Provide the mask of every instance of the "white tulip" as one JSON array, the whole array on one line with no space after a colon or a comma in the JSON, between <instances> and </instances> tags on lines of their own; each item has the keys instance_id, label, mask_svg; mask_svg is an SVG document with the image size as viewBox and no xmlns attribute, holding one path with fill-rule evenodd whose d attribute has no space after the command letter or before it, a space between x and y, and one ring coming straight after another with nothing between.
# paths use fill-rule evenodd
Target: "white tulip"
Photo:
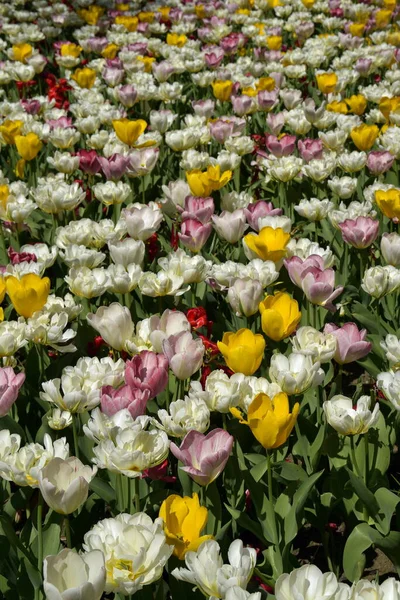
<instances>
[{"instance_id":1,"label":"white tulip","mask_svg":"<svg viewBox=\"0 0 400 600\"><path fill-rule=\"evenodd\" d=\"M355 407L353 407L353 401L348 397L341 395L335 395L329 400L324 402L323 407L327 421L337 432L343 435L350 435L363 434L376 425L380 415L379 405L375 404L373 411L370 410L371 401L371 397L366 395L359 398Z\"/></svg>"},{"instance_id":2,"label":"white tulip","mask_svg":"<svg viewBox=\"0 0 400 600\"><path fill-rule=\"evenodd\" d=\"M292 342L294 352L311 356L314 362L319 362L322 364L330 361L333 357L335 353L337 344L337 340L334 335L321 332L309 326L303 326L297 330Z\"/></svg>"},{"instance_id":3,"label":"white tulip","mask_svg":"<svg viewBox=\"0 0 400 600\"><path fill-rule=\"evenodd\" d=\"M159 353L163 353L163 341L169 337L185 331L191 331L191 326L185 314L179 311L174 311L166 309L161 316L153 315L149 320L149 327L150 331L149 338L155 352Z\"/></svg>"},{"instance_id":4,"label":"white tulip","mask_svg":"<svg viewBox=\"0 0 400 600\"><path fill-rule=\"evenodd\" d=\"M400 267L400 234L394 233L385 233L382 235L380 247L382 255L387 263L396 267Z\"/></svg>"},{"instance_id":5,"label":"white tulip","mask_svg":"<svg viewBox=\"0 0 400 600\"><path fill-rule=\"evenodd\" d=\"M97 549L104 553L107 577L105 591L130 595L142 589L144 585L151 584L162 576L163 568L173 551L173 547L167 544L163 528L163 520L158 518L153 522L151 518L144 513L137 513L133 515L123 513L114 518L104 519L96 524L84 537L83 549L87 552Z\"/></svg>"},{"instance_id":6,"label":"white tulip","mask_svg":"<svg viewBox=\"0 0 400 600\"><path fill-rule=\"evenodd\" d=\"M312 357L297 353L292 353L287 357L281 354L274 354L271 359L269 374L272 381L276 383L281 387L282 391L289 395L302 393L311 387L316 387L322 383L324 376L324 372L320 367L320 362L313 362Z\"/></svg>"},{"instance_id":7,"label":"white tulip","mask_svg":"<svg viewBox=\"0 0 400 600\"><path fill-rule=\"evenodd\" d=\"M162 213L158 206L155 202L151 202L145 205L138 203L132 204L130 205L122 211L122 217L126 224L127 230L130 236L135 239L145 241L154 233L158 230L163 219Z\"/></svg>"},{"instance_id":8,"label":"white tulip","mask_svg":"<svg viewBox=\"0 0 400 600\"><path fill-rule=\"evenodd\" d=\"M168 410L162 409L158 411L158 417L161 422L158 426L162 429L166 431L169 436L178 437L184 437L189 431L194 430L204 433L208 430L210 423L210 411L204 400L200 397L190 394L183 399L179 399L171 403Z\"/></svg>"},{"instance_id":9,"label":"white tulip","mask_svg":"<svg viewBox=\"0 0 400 600\"><path fill-rule=\"evenodd\" d=\"M377 386L383 393L387 399L392 403L394 408L398 411L400 411L400 370L395 371L391 370L392 371L379 373L377 377Z\"/></svg>"},{"instance_id":10,"label":"white tulip","mask_svg":"<svg viewBox=\"0 0 400 600\"><path fill-rule=\"evenodd\" d=\"M231 378L222 370L213 370L206 379L205 389L209 396L204 400L211 411L216 411L222 413L229 413L230 409L239 405L240 399L240 378L233 376Z\"/></svg>"},{"instance_id":11,"label":"white tulip","mask_svg":"<svg viewBox=\"0 0 400 600\"><path fill-rule=\"evenodd\" d=\"M244 316L248 317L258 312L259 303L263 300L264 296L263 288L260 282L249 278L236 278L228 290L227 299L236 316Z\"/></svg>"},{"instance_id":12,"label":"white tulip","mask_svg":"<svg viewBox=\"0 0 400 600\"><path fill-rule=\"evenodd\" d=\"M89 484L97 472L97 467L92 468L85 466L77 457L71 457L65 460L59 458L55 458L48 463L41 471L39 477L39 487L45 501L54 511L60 514L67 515L73 512L82 504L87 500L89 489Z\"/></svg>"},{"instance_id":13,"label":"white tulip","mask_svg":"<svg viewBox=\"0 0 400 600\"><path fill-rule=\"evenodd\" d=\"M106 576L104 554L99 550L94 550L80 555L69 549L65 549L56 555L49 555L44 559L43 568L43 573L44 579L43 584L46 600L100 600L104 591Z\"/></svg>"},{"instance_id":14,"label":"white tulip","mask_svg":"<svg viewBox=\"0 0 400 600\"><path fill-rule=\"evenodd\" d=\"M276 600L333 600L339 591L339 585L335 574L331 572L322 573L317 566L310 564L293 570L290 574L282 574L275 583L275 594Z\"/></svg>"},{"instance_id":15,"label":"white tulip","mask_svg":"<svg viewBox=\"0 0 400 600\"><path fill-rule=\"evenodd\" d=\"M396 369L400 367L400 339L392 334L388 334L385 339L385 340L380 342L381 348L385 351L386 357L389 362L392 369Z\"/></svg>"},{"instance_id":16,"label":"white tulip","mask_svg":"<svg viewBox=\"0 0 400 600\"><path fill-rule=\"evenodd\" d=\"M145 250L145 243L141 240L135 240L129 237L128 237L120 241L110 242L109 241L108 246L113 263L122 265L126 268L132 264L142 266L144 260Z\"/></svg>"},{"instance_id":17,"label":"white tulip","mask_svg":"<svg viewBox=\"0 0 400 600\"><path fill-rule=\"evenodd\" d=\"M87 314L87 320L92 327L99 333L106 343L116 350L120 351L124 348L126 341L131 339L134 333L134 326L130 312L128 308L123 306L118 303L113 303L109 306L102 306L97 310L95 314L91 313Z\"/></svg>"},{"instance_id":18,"label":"white tulip","mask_svg":"<svg viewBox=\"0 0 400 600\"><path fill-rule=\"evenodd\" d=\"M366 270L363 277L361 286L363 290L373 297L379 299L396 290L400 287L400 270L390 265L385 266L380 266L372 267Z\"/></svg>"}]
</instances>

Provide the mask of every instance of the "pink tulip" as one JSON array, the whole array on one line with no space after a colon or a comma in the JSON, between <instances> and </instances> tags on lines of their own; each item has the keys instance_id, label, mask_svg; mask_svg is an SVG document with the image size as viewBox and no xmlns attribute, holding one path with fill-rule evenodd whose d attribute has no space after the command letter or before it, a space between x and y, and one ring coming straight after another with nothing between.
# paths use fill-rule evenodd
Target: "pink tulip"
<instances>
[{"instance_id":1,"label":"pink tulip","mask_svg":"<svg viewBox=\"0 0 400 600\"><path fill-rule=\"evenodd\" d=\"M254 100L252 97L245 95L240 96L236 96L232 95L231 97L232 107L235 114L242 116L248 114L252 109L254 104Z\"/></svg>"},{"instance_id":2,"label":"pink tulip","mask_svg":"<svg viewBox=\"0 0 400 600\"><path fill-rule=\"evenodd\" d=\"M275 157L280 158L284 156L288 156L294 152L296 141L296 136L292 135L284 135L280 140L275 136L267 134L266 137L266 147Z\"/></svg>"},{"instance_id":3,"label":"pink tulip","mask_svg":"<svg viewBox=\"0 0 400 600\"><path fill-rule=\"evenodd\" d=\"M225 54L222 48L219 48L209 53L205 53L204 56L205 61L207 68L212 69L218 68L223 60L225 55Z\"/></svg>"},{"instance_id":4,"label":"pink tulip","mask_svg":"<svg viewBox=\"0 0 400 600\"><path fill-rule=\"evenodd\" d=\"M181 215L182 221L193 219L201 222L199 223L205 224L209 222L215 210L214 200L210 197L205 198L201 197L187 196L185 199L185 203L183 209L178 206L178 210L182 211Z\"/></svg>"},{"instance_id":5,"label":"pink tulip","mask_svg":"<svg viewBox=\"0 0 400 600\"><path fill-rule=\"evenodd\" d=\"M57 119L51 119L47 121L47 123L50 127L51 129L62 128L67 128L72 127L72 118L63 116Z\"/></svg>"},{"instance_id":6,"label":"pink tulip","mask_svg":"<svg viewBox=\"0 0 400 600\"><path fill-rule=\"evenodd\" d=\"M168 381L168 360L164 355L155 353L150 351L143 351L125 364L125 382L133 389L148 390L150 395L149 398L154 398L164 390Z\"/></svg>"},{"instance_id":7,"label":"pink tulip","mask_svg":"<svg viewBox=\"0 0 400 600\"><path fill-rule=\"evenodd\" d=\"M379 231L379 221L373 219L368 217L359 216L356 220L351 219L347 219L343 222L338 224L342 234L343 239L345 242L358 249L363 249L369 247L374 242L378 235Z\"/></svg>"},{"instance_id":8,"label":"pink tulip","mask_svg":"<svg viewBox=\"0 0 400 600\"><path fill-rule=\"evenodd\" d=\"M41 103L37 100L33 99L23 99L20 101L25 111L26 112L31 115L37 115L40 111L41 107Z\"/></svg>"},{"instance_id":9,"label":"pink tulip","mask_svg":"<svg viewBox=\"0 0 400 600\"><path fill-rule=\"evenodd\" d=\"M272 134L277 136L279 134L283 127L285 123L285 116L283 112L282 112L274 114L270 113L269 113L266 120L269 128ZM274 92L270 92L271 94Z\"/></svg>"},{"instance_id":10,"label":"pink tulip","mask_svg":"<svg viewBox=\"0 0 400 600\"><path fill-rule=\"evenodd\" d=\"M211 117L214 111L215 107L215 102L210 99L205 99L207 100L192 101L192 106L194 111L196 115L202 116L207 118Z\"/></svg>"},{"instance_id":11,"label":"pink tulip","mask_svg":"<svg viewBox=\"0 0 400 600\"><path fill-rule=\"evenodd\" d=\"M163 353L168 360L171 369L176 377L181 380L187 379L200 369L203 362L203 358L205 350L202 340L200 338L194 339L189 331L184 331L170 336L162 342Z\"/></svg>"},{"instance_id":12,"label":"pink tulip","mask_svg":"<svg viewBox=\"0 0 400 600\"><path fill-rule=\"evenodd\" d=\"M109 43L108 39L105 37L93 37L88 39L88 45L91 51L99 54L106 48Z\"/></svg>"},{"instance_id":13,"label":"pink tulip","mask_svg":"<svg viewBox=\"0 0 400 600\"><path fill-rule=\"evenodd\" d=\"M102 71L102 77L109 87L114 87L121 83L125 75L125 71L123 69L111 68L104 68Z\"/></svg>"},{"instance_id":14,"label":"pink tulip","mask_svg":"<svg viewBox=\"0 0 400 600\"><path fill-rule=\"evenodd\" d=\"M257 103L261 110L269 110L273 108L277 104L278 100L278 90L274 90L270 91L265 90L258 92L257 97ZM272 133L276 134L276 131L271 129ZM282 125L280 129L284 126L282 121ZM279 116L277 115L270 115L273 116Z\"/></svg>"},{"instance_id":15,"label":"pink tulip","mask_svg":"<svg viewBox=\"0 0 400 600\"><path fill-rule=\"evenodd\" d=\"M390 152L386 151L374 151L369 153L366 165L369 170L375 175L382 174L391 169L394 162L395 158Z\"/></svg>"},{"instance_id":16,"label":"pink tulip","mask_svg":"<svg viewBox=\"0 0 400 600\"><path fill-rule=\"evenodd\" d=\"M37 257L35 254L26 252L18 252L16 251L10 246L7 251L7 254L9 258L12 265L21 264L19 263L26 262L37 262Z\"/></svg>"},{"instance_id":17,"label":"pink tulip","mask_svg":"<svg viewBox=\"0 0 400 600\"><path fill-rule=\"evenodd\" d=\"M372 60L368 58L359 58L356 62L354 69L361 75L365 76L369 74L371 66L372 66Z\"/></svg>"},{"instance_id":18,"label":"pink tulip","mask_svg":"<svg viewBox=\"0 0 400 600\"><path fill-rule=\"evenodd\" d=\"M108 416L111 416L123 409L128 409L132 417L135 418L141 415L145 414L147 401L150 399L150 390L146 389L134 389L128 385L125 385L117 389L116 389L111 386L103 386L101 392L101 411Z\"/></svg>"},{"instance_id":19,"label":"pink tulip","mask_svg":"<svg viewBox=\"0 0 400 600\"><path fill-rule=\"evenodd\" d=\"M117 180L121 178L125 173L130 163L130 158L116 153L108 158L104 157L99 157L99 161L103 172L105 176L108 180Z\"/></svg>"},{"instance_id":20,"label":"pink tulip","mask_svg":"<svg viewBox=\"0 0 400 600\"><path fill-rule=\"evenodd\" d=\"M23 373L16 374L12 367L0 368L0 417L4 417L8 412L13 404L17 399L19 391L25 380L25 374Z\"/></svg>"},{"instance_id":21,"label":"pink tulip","mask_svg":"<svg viewBox=\"0 0 400 600\"><path fill-rule=\"evenodd\" d=\"M153 63L152 68L153 73L156 79L160 82L166 82L171 75L175 73L175 67L171 63L166 60L157 63Z\"/></svg>"},{"instance_id":22,"label":"pink tulip","mask_svg":"<svg viewBox=\"0 0 400 600\"><path fill-rule=\"evenodd\" d=\"M124 107L131 108L135 103L137 96L137 91L132 84L128 84L118 88L117 93L118 98Z\"/></svg>"},{"instance_id":23,"label":"pink tulip","mask_svg":"<svg viewBox=\"0 0 400 600\"><path fill-rule=\"evenodd\" d=\"M321 140L312 139L306 138L306 139L298 141L298 147L301 157L307 162L308 162L314 159L318 159L322 158L323 152L323 145Z\"/></svg>"},{"instance_id":24,"label":"pink tulip","mask_svg":"<svg viewBox=\"0 0 400 600\"><path fill-rule=\"evenodd\" d=\"M193 252L199 252L207 241L211 233L213 228L211 223L204 224L200 221L196 219L186 219L181 225L181 230L178 234L179 239L184 246Z\"/></svg>"},{"instance_id":25,"label":"pink tulip","mask_svg":"<svg viewBox=\"0 0 400 600\"><path fill-rule=\"evenodd\" d=\"M337 310L332 301L341 294L344 288L340 286L335 289L335 271L331 268L325 269L323 270L316 267L309 269L302 278L302 284L301 286L308 300L309 300L314 304L322 306L333 313Z\"/></svg>"},{"instance_id":26,"label":"pink tulip","mask_svg":"<svg viewBox=\"0 0 400 600\"><path fill-rule=\"evenodd\" d=\"M172 454L185 465L180 468L184 471L199 485L207 485L216 479L223 470L231 453L234 440L233 436L223 429L215 429L206 435L194 430L192 430L186 435L181 444L180 448L172 442L170 447Z\"/></svg>"},{"instance_id":27,"label":"pink tulip","mask_svg":"<svg viewBox=\"0 0 400 600\"><path fill-rule=\"evenodd\" d=\"M311 255L303 260L300 257L296 256L284 260L284 264L288 272L290 278L293 283L299 287L302 287L302 282L303 274L305 275L310 268L316 267L320 269L324 269L324 263L322 258L318 255Z\"/></svg>"},{"instance_id":28,"label":"pink tulip","mask_svg":"<svg viewBox=\"0 0 400 600\"><path fill-rule=\"evenodd\" d=\"M282 209L278 208L274 208L271 202L266 202L261 200L254 203L250 203L244 210L245 215L248 223L252 229L258 232L259 230L259 219L268 216L277 216L282 215Z\"/></svg>"},{"instance_id":29,"label":"pink tulip","mask_svg":"<svg viewBox=\"0 0 400 600\"><path fill-rule=\"evenodd\" d=\"M87 151L87 150L82 149L77 152L77 156L79 156L79 168L86 173L90 175L97 174L101 170L101 166L97 152L94 150Z\"/></svg>"},{"instance_id":30,"label":"pink tulip","mask_svg":"<svg viewBox=\"0 0 400 600\"><path fill-rule=\"evenodd\" d=\"M209 127L211 135L216 141L222 144L233 134L234 126L233 122L227 121L222 119L218 119L209 123Z\"/></svg>"},{"instance_id":31,"label":"pink tulip","mask_svg":"<svg viewBox=\"0 0 400 600\"><path fill-rule=\"evenodd\" d=\"M340 364L347 364L359 360L367 355L370 351L373 345L365 340L367 333L365 329L359 330L356 324L348 322L341 327L331 323L325 324L324 333L329 333L334 335L337 340L337 345L334 360Z\"/></svg>"}]
</instances>

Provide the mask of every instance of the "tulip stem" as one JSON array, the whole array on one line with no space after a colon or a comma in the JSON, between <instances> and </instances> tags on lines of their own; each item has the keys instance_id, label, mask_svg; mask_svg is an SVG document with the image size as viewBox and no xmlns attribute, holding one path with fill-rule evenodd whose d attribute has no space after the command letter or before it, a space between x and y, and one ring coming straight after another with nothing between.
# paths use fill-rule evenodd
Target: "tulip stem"
<instances>
[{"instance_id":1,"label":"tulip stem","mask_svg":"<svg viewBox=\"0 0 400 600\"><path fill-rule=\"evenodd\" d=\"M39 495L37 509L37 522L38 544L38 570L40 574L42 574L43 562L43 539L42 528L43 506L43 499L42 495L39 490ZM39 599L41 597L40 588L36 588L35 593L35 598Z\"/></svg>"},{"instance_id":2,"label":"tulip stem","mask_svg":"<svg viewBox=\"0 0 400 600\"><path fill-rule=\"evenodd\" d=\"M364 446L365 450L364 455L365 459L364 466L364 478L365 484L368 488L368 482L369 462L369 447L368 430L364 435Z\"/></svg>"},{"instance_id":3,"label":"tulip stem","mask_svg":"<svg viewBox=\"0 0 400 600\"><path fill-rule=\"evenodd\" d=\"M79 460L79 447L77 429L77 425L76 421L78 417L76 413L72 414L72 424L73 436L74 446L75 455Z\"/></svg>"},{"instance_id":4,"label":"tulip stem","mask_svg":"<svg viewBox=\"0 0 400 600\"><path fill-rule=\"evenodd\" d=\"M272 484L273 486L272 479L272 470L271 455L269 451L270 450L266 450L267 456L267 463L268 467L267 471L268 483L268 495L270 503L273 504L273 489Z\"/></svg>"},{"instance_id":5,"label":"tulip stem","mask_svg":"<svg viewBox=\"0 0 400 600\"><path fill-rule=\"evenodd\" d=\"M69 518L67 515L64 520L64 525L65 533L67 548L72 548L71 537L71 531Z\"/></svg>"},{"instance_id":6,"label":"tulip stem","mask_svg":"<svg viewBox=\"0 0 400 600\"><path fill-rule=\"evenodd\" d=\"M139 478L135 478L134 481L134 499L135 511L136 513L140 512L140 504L139 485Z\"/></svg>"},{"instance_id":7,"label":"tulip stem","mask_svg":"<svg viewBox=\"0 0 400 600\"><path fill-rule=\"evenodd\" d=\"M121 474L117 474L116 479L117 503L117 507L119 511L119 512L123 512L125 508L124 499L123 481L122 479L123 475Z\"/></svg>"},{"instance_id":8,"label":"tulip stem","mask_svg":"<svg viewBox=\"0 0 400 600\"><path fill-rule=\"evenodd\" d=\"M350 441L351 459L353 467L353 469L358 477L363 478L357 461L355 450L354 435L350 435Z\"/></svg>"}]
</instances>

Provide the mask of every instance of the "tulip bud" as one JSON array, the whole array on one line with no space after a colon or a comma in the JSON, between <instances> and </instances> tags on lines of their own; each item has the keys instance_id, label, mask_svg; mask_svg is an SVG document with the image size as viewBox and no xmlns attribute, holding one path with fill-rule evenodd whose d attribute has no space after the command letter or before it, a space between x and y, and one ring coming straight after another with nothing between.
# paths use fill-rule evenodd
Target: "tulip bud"
<instances>
[{"instance_id":1,"label":"tulip bud","mask_svg":"<svg viewBox=\"0 0 400 600\"><path fill-rule=\"evenodd\" d=\"M359 360L367 355L370 351L372 347L371 343L364 340L368 332L364 329L360 331L355 323L345 323L341 328L331 323L325 324L324 332L334 335L337 341L336 350L334 356L334 360L340 364L347 364Z\"/></svg>"}]
</instances>

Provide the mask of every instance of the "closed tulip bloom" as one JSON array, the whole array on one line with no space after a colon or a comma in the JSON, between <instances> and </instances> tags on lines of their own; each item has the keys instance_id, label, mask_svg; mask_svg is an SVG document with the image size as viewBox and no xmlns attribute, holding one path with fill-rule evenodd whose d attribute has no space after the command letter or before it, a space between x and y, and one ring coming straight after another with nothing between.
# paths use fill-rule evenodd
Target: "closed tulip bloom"
<instances>
[{"instance_id":1,"label":"closed tulip bloom","mask_svg":"<svg viewBox=\"0 0 400 600\"><path fill-rule=\"evenodd\" d=\"M190 431L185 437L182 442L180 448L172 442L170 447L172 454L185 466L180 468L189 474L192 479L200 485L207 485L216 479L225 467L233 446L234 438L226 431L222 429L215 429L206 435L194 430Z\"/></svg>"},{"instance_id":2,"label":"closed tulip bloom","mask_svg":"<svg viewBox=\"0 0 400 600\"><path fill-rule=\"evenodd\" d=\"M391 169L393 165L395 158L390 152L386 151L375 151L369 153L366 165L373 175L379 175L384 173Z\"/></svg>"},{"instance_id":3,"label":"closed tulip bloom","mask_svg":"<svg viewBox=\"0 0 400 600\"><path fill-rule=\"evenodd\" d=\"M380 415L379 403L375 404L373 411L370 410L371 402L371 397L364 395L359 398L355 407L352 399L342 395L335 395L329 400L323 403L324 412L328 423L339 433L343 435L352 435L363 434L376 425Z\"/></svg>"},{"instance_id":4,"label":"closed tulip bloom","mask_svg":"<svg viewBox=\"0 0 400 600\"><path fill-rule=\"evenodd\" d=\"M371 149L375 142L379 134L379 128L375 125L367 125L363 123L357 127L353 128L350 134L352 140L355 145L359 150L363 151L367 151Z\"/></svg>"},{"instance_id":5,"label":"closed tulip bloom","mask_svg":"<svg viewBox=\"0 0 400 600\"><path fill-rule=\"evenodd\" d=\"M267 336L275 341L279 341L291 335L296 329L301 319L301 313L297 301L293 299L290 295L284 292L275 292L274 296L267 296L259 305L259 310L261 314L261 322L263 331Z\"/></svg>"},{"instance_id":6,"label":"closed tulip bloom","mask_svg":"<svg viewBox=\"0 0 400 600\"><path fill-rule=\"evenodd\" d=\"M330 572L324 573L316 566L312 564L308 564L296 569L289 574L285 573L280 576L276 582L275 587L275 594L276 600L293 600L294 598L304 600L340 600L341 596L340 591L345 584L339 584L334 573ZM349 593L342 595L343 600L349 597Z\"/></svg>"},{"instance_id":7,"label":"closed tulip bloom","mask_svg":"<svg viewBox=\"0 0 400 600\"><path fill-rule=\"evenodd\" d=\"M17 135L14 139L18 153L24 160L29 161L33 160L37 155L41 149L43 145L39 137L34 133L31 132L24 136L22 135Z\"/></svg>"},{"instance_id":8,"label":"closed tulip bloom","mask_svg":"<svg viewBox=\"0 0 400 600\"><path fill-rule=\"evenodd\" d=\"M279 158L283 156L288 156L293 153L296 143L296 136L292 135L285 135L279 139L275 136L271 135L266 135L266 147L274 156Z\"/></svg>"},{"instance_id":9,"label":"closed tulip bloom","mask_svg":"<svg viewBox=\"0 0 400 600\"><path fill-rule=\"evenodd\" d=\"M87 315L87 319L90 325L99 333L106 343L116 350L121 351L124 347L126 342L132 338L134 331L134 326L130 312L128 308L123 306L118 303L113 303L109 306L102 306L97 310L95 314L91 313Z\"/></svg>"},{"instance_id":10,"label":"closed tulip bloom","mask_svg":"<svg viewBox=\"0 0 400 600\"><path fill-rule=\"evenodd\" d=\"M183 221L181 226L181 230L178 234L179 239L184 246L193 252L199 252L207 241L213 231L213 227L211 223L204 224L197 219L190 218Z\"/></svg>"},{"instance_id":11,"label":"closed tulip bloom","mask_svg":"<svg viewBox=\"0 0 400 600\"><path fill-rule=\"evenodd\" d=\"M191 332L184 331L184 332L169 336L162 344L163 352L167 358L171 369L177 378L181 380L187 379L200 369L203 362L203 358L205 349L201 338L193 339Z\"/></svg>"},{"instance_id":12,"label":"closed tulip bloom","mask_svg":"<svg viewBox=\"0 0 400 600\"><path fill-rule=\"evenodd\" d=\"M400 219L400 189L390 189L385 191L383 190L377 190L375 193L375 201L382 213L386 216L391 219Z\"/></svg>"},{"instance_id":13,"label":"closed tulip bloom","mask_svg":"<svg viewBox=\"0 0 400 600\"><path fill-rule=\"evenodd\" d=\"M258 232L259 228L260 219L267 216L282 216L282 209L273 207L272 203L260 200L254 203L250 203L244 210L247 221L251 228Z\"/></svg>"},{"instance_id":14,"label":"closed tulip bloom","mask_svg":"<svg viewBox=\"0 0 400 600\"><path fill-rule=\"evenodd\" d=\"M96 71L87 67L83 68L76 69L74 73L71 77L81 88L89 89L93 87L96 79Z\"/></svg>"},{"instance_id":15,"label":"closed tulip bloom","mask_svg":"<svg viewBox=\"0 0 400 600\"><path fill-rule=\"evenodd\" d=\"M44 559L43 568L43 584L46 600L100 600L104 590L106 579L106 574L104 554L99 550L93 550L87 553L79 554L72 550L66 548L56 555L49 555Z\"/></svg>"},{"instance_id":16,"label":"closed tulip bloom","mask_svg":"<svg viewBox=\"0 0 400 600\"><path fill-rule=\"evenodd\" d=\"M47 301L50 289L50 281L48 277L40 278L37 274L29 273L18 279L10 275L6 280L7 293L17 313L25 318L29 318L37 311L41 310Z\"/></svg>"},{"instance_id":17,"label":"closed tulip bloom","mask_svg":"<svg viewBox=\"0 0 400 600\"><path fill-rule=\"evenodd\" d=\"M139 137L143 134L147 126L147 122L141 119L137 120L130 120L125 118L118 120L113 120L112 122L114 130L117 136L121 141L129 146L134 146Z\"/></svg>"},{"instance_id":18,"label":"closed tulip bloom","mask_svg":"<svg viewBox=\"0 0 400 600\"><path fill-rule=\"evenodd\" d=\"M349 322L340 327L332 323L325 324L324 333L328 333L332 334L336 337L337 341L336 351L334 355L334 360L339 364L347 364L359 360L367 355L370 351L372 347L371 343L365 340L367 333L365 329L359 330L356 324Z\"/></svg>"},{"instance_id":19,"label":"closed tulip bloom","mask_svg":"<svg viewBox=\"0 0 400 600\"><path fill-rule=\"evenodd\" d=\"M286 254L286 247L290 239L290 233L286 233L282 228L263 227L258 235L251 233L246 235L243 240L243 244L255 255L265 261L270 260L276 263L280 261Z\"/></svg>"},{"instance_id":20,"label":"closed tulip bloom","mask_svg":"<svg viewBox=\"0 0 400 600\"><path fill-rule=\"evenodd\" d=\"M193 195L199 197L209 197L213 191L217 191L226 185L230 180L232 176L232 171L228 170L221 173L221 169L219 165L214 166L210 165L205 172L197 169L186 172L186 178Z\"/></svg>"},{"instance_id":21,"label":"closed tulip bloom","mask_svg":"<svg viewBox=\"0 0 400 600\"><path fill-rule=\"evenodd\" d=\"M12 56L13 60L18 61L22 63L26 63L27 59L32 56L33 48L30 44L26 43L20 43L12 45Z\"/></svg>"},{"instance_id":22,"label":"closed tulip bloom","mask_svg":"<svg viewBox=\"0 0 400 600\"><path fill-rule=\"evenodd\" d=\"M13 404L17 399L19 391L25 380L25 374L23 373L16 374L12 367L0 368L0 417L4 417L8 412Z\"/></svg>"},{"instance_id":23,"label":"closed tulip bloom","mask_svg":"<svg viewBox=\"0 0 400 600\"><path fill-rule=\"evenodd\" d=\"M334 73L321 73L316 76L318 89L324 94L329 94L334 92L338 81L338 76Z\"/></svg>"},{"instance_id":24,"label":"closed tulip bloom","mask_svg":"<svg viewBox=\"0 0 400 600\"><path fill-rule=\"evenodd\" d=\"M261 334L255 334L249 329L243 328L235 332L228 332L224 333L222 341L217 342L218 348L223 356L227 365L232 371L242 373L249 376L254 374L260 366L264 354L265 346L265 340Z\"/></svg>"},{"instance_id":25,"label":"closed tulip bloom","mask_svg":"<svg viewBox=\"0 0 400 600\"><path fill-rule=\"evenodd\" d=\"M206 507L200 506L198 496L195 492L191 498L187 496L171 495L163 502L160 508L159 517L163 519L164 523L164 530L168 544L174 546L173 554L182 561L188 551L196 551L200 545L205 541L213 537L210 535L201 536L201 532L206 525L208 518L208 511Z\"/></svg>"},{"instance_id":26,"label":"closed tulip bloom","mask_svg":"<svg viewBox=\"0 0 400 600\"><path fill-rule=\"evenodd\" d=\"M150 391L133 388L129 385L125 385L117 389L112 386L103 386L101 392L101 411L108 416L111 416L126 408L134 419L139 416L145 414L147 402L150 398Z\"/></svg>"},{"instance_id":27,"label":"closed tulip bloom","mask_svg":"<svg viewBox=\"0 0 400 600\"><path fill-rule=\"evenodd\" d=\"M263 287L259 281L249 278L236 278L228 289L227 300L237 316L244 316L248 317L256 313L260 302L264 294Z\"/></svg>"},{"instance_id":28,"label":"closed tulip bloom","mask_svg":"<svg viewBox=\"0 0 400 600\"><path fill-rule=\"evenodd\" d=\"M385 233L382 235L380 247L382 255L387 263L395 267L400 267L400 238L399 234L395 233Z\"/></svg>"},{"instance_id":29,"label":"closed tulip bloom","mask_svg":"<svg viewBox=\"0 0 400 600\"><path fill-rule=\"evenodd\" d=\"M233 82L229 80L216 80L212 83L213 93L215 98L221 101L229 101L232 93L233 87Z\"/></svg>"},{"instance_id":30,"label":"closed tulip bloom","mask_svg":"<svg viewBox=\"0 0 400 600\"><path fill-rule=\"evenodd\" d=\"M287 393L278 393L272 399L264 393L260 393L254 398L249 407L247 413L247 421L244 421L250 428L254 436L265 449L274 449L283 445L288 438L297 420L300 405L296 402L290 414L289 401Z\"/></svg>"},{"instance_id":31,"label":"closed tulip bloom","mask_svg":"<svg viewBox=\"0 0 400 600\"><path fill-rule=\"evenodd\" d=\"M220 237L232 244L237 243L243 236L244 231L248 228L246 221L246 217L243 209L238 209L232 212L224 211L218 216L214 214L212 217L212 221L215 229Z\"/></svg>"},{"instance_id":32,"label":"closed tulip bloom","mask_svg":"<svg viewBox=\"0 0 400 600\"><path fill-rule=\"evenodd\" d=\"M379 231L379 221L368 217L359 216L357 219L347 219L338 225L341 231L343 239L345 242L358 249L364 249L370 246L374 242L378 235Z\"/></svg>"},{"instance_id":33,"label":"closed tulip bloom","mask_svg":"<svg viewBox=\"0 0 400 600\"><path fill-rule=\"evenodd\" d=\"M168 360L166 356L149 351L143 351L132 359L126 363L125 372L125 381L132 389L148 390L150 394L150 398L154 398L164 390L168 382Z\"/></svg>"},{"instance_id":34,"label":"closed tulip bloom","mask_svg":"<svg viewBox=\"0 0 400 600\"><path fill-rule=\"evenodd\" d=\"M208 223L214 213L215 209L214 201L212 197L206 198L191 196L187 196L185 199L184 208L177 207L180 213L181 211L181 216L182 222L189 219L194 219L199 221L203 224Z\"/></svg>"},{"instance_id":35,"label":"closed tulip bloom","mask_svg":"<svg viewBox=\"0 0 400 600\"><path fill-rule=\"evenodd\" d=\"M54 511L60 514L67 515L73 512L82 504L87 500L89 489L89 483L97 473L97 467L92 468L84 465L78 458L72 457L65 459L54 457L41 471L39 477L39 487L45 501Z\"/></svg>"}]
</instances>

